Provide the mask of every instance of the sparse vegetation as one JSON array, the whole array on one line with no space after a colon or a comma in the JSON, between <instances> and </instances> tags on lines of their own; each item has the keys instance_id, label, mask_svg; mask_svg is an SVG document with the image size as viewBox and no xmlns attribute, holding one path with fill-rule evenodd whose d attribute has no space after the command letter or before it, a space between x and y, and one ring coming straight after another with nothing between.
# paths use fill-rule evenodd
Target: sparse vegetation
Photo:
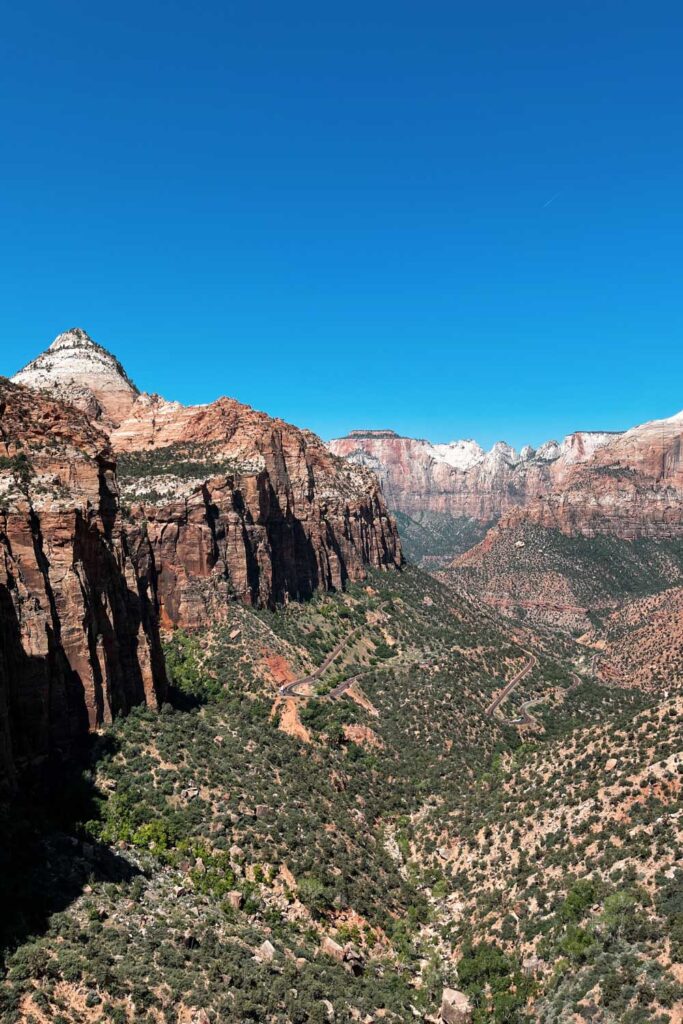
<instances>
[{"instance_id":1,"label":"sparse vegetation","mask_svg":"<svg viewBox=\"0 0 683 1024\"><path fill-rule=\"evenodd\" d=\"M10 813L3 852L5 984L0 987L0 1016L6 1020L125 1021L132 1006L137 1020L170 1024L204 1011L209 1021L327 1021L349 1022L382 1011L390 1022L435 1013L443 984L459 987L471 1000L474 1024L534 1020L564 1024L572 1007L592 1003L604 1024L664 1021L682 993L668 965L681 954L680 705L672 700L658 708L646 694L571 681L580 647L542 631L532 638L410 566L400 574L373 573L367 583L270 612L235 606L228 622L203 634L176 633L165 647L173 698L159 713L139 708L95 739L81 770L59 781L60 801L24 804ZM505 714L531 695L549 696L536 712L545 728L526 735L484 712L494 692L524 664L532 641L538 664ZM311 699L281 699L278 679L302 677L341 644ZM353 953L356 973L320 951L326 939ZM360 675L359 689L334 701L324 695L349 675Z\"/></svg>"}]
</instances>

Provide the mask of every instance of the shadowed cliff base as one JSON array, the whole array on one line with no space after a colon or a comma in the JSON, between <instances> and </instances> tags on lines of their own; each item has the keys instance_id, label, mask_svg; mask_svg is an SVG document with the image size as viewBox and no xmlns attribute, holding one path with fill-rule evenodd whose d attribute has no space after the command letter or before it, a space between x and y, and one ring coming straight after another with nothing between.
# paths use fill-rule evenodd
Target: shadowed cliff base
<instances>
[{"instance_id":1,"label":"shadowed cliff base","mask_svg":"<svg viewBox=\"0 0 683 1024\"><path fill-rule=\"evenodd\" d=\"M46 932L52 915L68 908L91 880L128 882L140 874L137 868L106 846L96 842L82 830L82 824L98 815L98 794L91 776L98 759L115 753L115 741L111 736L90 738L73 752L69 763L53 759L46 760L41 766L23 774L15 792L0 803L0 965L20 943ZM0 991L0 1019L4 1009Z\"/></svg>"}]
</instances>

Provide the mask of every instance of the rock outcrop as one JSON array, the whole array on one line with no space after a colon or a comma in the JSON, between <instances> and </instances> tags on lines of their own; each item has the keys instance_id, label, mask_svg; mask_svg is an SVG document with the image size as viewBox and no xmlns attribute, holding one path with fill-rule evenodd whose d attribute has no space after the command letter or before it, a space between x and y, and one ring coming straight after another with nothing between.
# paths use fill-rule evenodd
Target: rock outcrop
<instances>
[{"instance_id":1,"label":"rock outcrop","mask_svg":"<svg viewBox=\"0 0 683 1024\"><path fill-rule=\"evenodd\" d=\"M166 681L158 627L153 549L139 526L122 527L113 454L106 435L76 409L0 378L0 779L10 779L15 770L69 748L74 741L139 702L155 706L164 694Z\"/></svg>"},{"instance_id":2,"label":"rock outcrop","mask_svg":"<svg viewBox=\"0 0 683 1024\"><path fill-rule=\"evenodd\" d=\"M139 393L118 360L105 349L96 343L81 328L73 328L57 336L48 349L31 362L12 378L13 382L46 392L84 411L90 419L98 420L109 426L118 424L130 410Z\"/></svg>"},{"instance_id":3,"label":"rock outcrop","mask_svg":"<svg viewBox=\"0 0 683 1024\"><path fill-rule=\"evenodd\" d=\"M469 999L466 994L458 990L444 988L442 995L442 999L440 1013L440 1024L471 1024L473 1010Z\"/></svg>"},{"instance_id":4,"label":"rock outcrop","mask_svg":"<svg viewBox=\"0 0 683 1024\"><path fill-rule=\"evenodd\" d=\"M317 437L225 397L205 406L183 406L156 396L138 393L116 360L79 329L65 334L14 379L65 397L88 411L107 434L116 455L123 502L131 529L143 527L150 547L164 625L195 627L224 616L231 597L259 606L310 596L317 588L339 589L349 580L363 578L369 566L383 568L400 566L402 559L397 530L375 477L366 468L350 465L332 454Z\"/></svg>"}]
</instances>

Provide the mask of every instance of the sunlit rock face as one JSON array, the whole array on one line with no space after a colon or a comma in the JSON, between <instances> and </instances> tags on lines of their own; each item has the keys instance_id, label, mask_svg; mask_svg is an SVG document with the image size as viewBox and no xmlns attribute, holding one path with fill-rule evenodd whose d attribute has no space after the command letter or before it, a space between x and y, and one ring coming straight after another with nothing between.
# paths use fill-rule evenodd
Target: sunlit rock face
<instances>
[{"instance_id":1,"label":"sunlit rock face","mask_svg":"<svg viewBox=\"0 0 683 1024\"><path fill-rule=\"evenodd\" d=\"M17 769L67 749L87 733L141 702L155 707L165 694L166 681L158 625L158 606L151 545L140 529L124 525L118 504L114 457L107 436L77 409L0 378L0 697L0 776L7 782Z\"/></svg>"},{"instance_id":2,"label":"sunlit rock face","mask_svg":"<svg viewBox=\"0 0 683 1024\"><path fill-rule=\"evenodd\" d=\"M368 466L379 476L390 507L411 516L420 516L425 510L488 522L512 508L523 507L539 495L549 493L566 478L572 466L588 462L602 448L609 445L620 435L603 432L579 432L569 435L560 443L550 440L535 450L527 445L519 452L503 441L498 442L487 452L473 440L462 440L441 444L399 436L391 431L358 431L329 442L330 450L353 464Z\"/></svg>"},{"instance_id":3,"label":"sunlit rock face","mask_svg":"<svg viewBox=\"0 0 683 1024\"><path fill-rule=\"evenodd\" d=\"M333 456L316 436L226 397L202 406L186 406L138 391L117 360L79 328L60 335L47 350L13 379L41 392L56 395L83 410L106 433L118 463L118 486L129 523L143 525L151 547L163 625L196 627L225 614L231 598L260 606L309 596L317 589L339 589L349 580L362 578L369 566L387 568L400 566L402 559L397 530L374 475L365 468L352 466Z\"/></svg>"}]
</instances>

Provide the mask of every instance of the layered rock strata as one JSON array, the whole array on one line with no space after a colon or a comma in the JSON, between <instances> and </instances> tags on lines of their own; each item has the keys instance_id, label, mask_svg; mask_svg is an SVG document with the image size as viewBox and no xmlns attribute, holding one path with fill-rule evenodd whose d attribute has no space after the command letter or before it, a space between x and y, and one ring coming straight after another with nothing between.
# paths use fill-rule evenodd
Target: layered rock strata
<instances>
[{"instance_id":1,"label":"layered rock strata","mask_svg":"<svg viewBox=\"0 0 683 1024\"><path fill-rule=\"evenodd\" d=\"M0 378L0 777L6 780L19 768L69 748L75 740L138 703L156 706L165 693L166 680L158 628L153 549L141 528L123 526L119 510L114 458L107 437L77 410Z\"/></svg>"},{"instance_id":2,"label":"layered rock strata","mask_svg":"<svg viewBox=\"0 0 683 1024\"><path fill-rule=\"evenodd\" d=\"M501 441L487 453L470 440L439 446L382 432L356 432L330 443L330 450L353 463L372 467L381 479L391 508L414 517L426 509L484 521L500 517L499 532L526 522L558 529L568 535L594 536L601 533L629 540L641 538L666 539L683 536L683 413L667 419L650 422L622 433L576 432L559 443L551 441L534 450L527 446L519 454Z\"/></svg>"},{"instance_id":3,"label":"layered rock strata","mask_svg":"<svg viewBox=\"0 0 683 1024\"><path fill-rule=\"evenodd\" d=\"M428 441L402 437L390 431L352 431L348 436L331 441L328 446L332 452L355 464L367 466L378 475L390 507L411 517L420 516L425 510L485 522L495 519L509 509L524 506L540 494L548 493L565 478L574 466L588 460L602 447L609 444L617 435L601 432L578 432L565 438L562 443L550 441L536 449L526 445L519 453L505 442L498 442L487 452L472 440L455 441L447 444L434 444Z\"/></svg>"},{"instance_id":4,"label":"layered rock strata","mask_svg":"<svg viewBox=\"0 0 683 1024\"><path fill-rule=\"evenodd\" d=\"M366 468L350 465L331 454L317 437L225 397L206 406L184 406L153 395L139 393L113 356L77 328L59 337L48 350L15 377L36 389L60 394L87 411L107 434L118 459L119 480L128 522L145 530L156 575L163 625L193 628L225 616L231 597L260 607L310 596L317 589L340 589L347 581L363 578L369 566L384 568L400 566L402 557L394 518L390 516L376 478Z\"/></svg>"}]
</instances>

